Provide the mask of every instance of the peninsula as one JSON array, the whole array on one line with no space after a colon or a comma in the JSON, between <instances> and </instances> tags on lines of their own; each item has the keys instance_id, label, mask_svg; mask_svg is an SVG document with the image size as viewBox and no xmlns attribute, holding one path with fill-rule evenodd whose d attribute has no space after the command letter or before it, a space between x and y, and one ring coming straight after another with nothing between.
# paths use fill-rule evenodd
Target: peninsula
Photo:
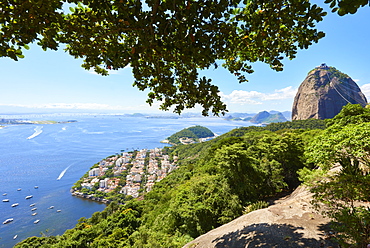
<instances>
[{"instance_id":1,"label":"peninsula","mask_svg":"<svg viewBox=\"0 0 370 248\"><path fill-rule=\"evenodd\" d=\"M0 119L0 126L5 125L18 125L35 124L56 124L67 123L78 122L75 120L59 121L45 120L41 120L35 121L20 119Z\"/></svg>"},{"instance_id":2,"label":"peninsula","mask_svg":"<svg viewBox=\"0 0 370 248\"><path fill-rule=\"evenodd\" d=\"M129 199L139 197L141 192L150 192L155 182L161 181L167 174L176 169L177 156L171 157L167 154L167 148L156 148L148 150L149 149L136 150L110 156L102 160L98 163L91 167L89 171L78 181L73 186L71 190L72 195L106 203L115 200L122 203Z\"/></svg>"}]
</instances>

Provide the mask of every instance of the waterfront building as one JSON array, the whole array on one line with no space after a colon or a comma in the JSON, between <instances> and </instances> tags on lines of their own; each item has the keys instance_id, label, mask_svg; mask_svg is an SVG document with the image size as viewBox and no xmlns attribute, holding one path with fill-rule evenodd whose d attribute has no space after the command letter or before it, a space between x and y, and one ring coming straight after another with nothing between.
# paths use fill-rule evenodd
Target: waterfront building
<instances>
[{"instance_id":1,"label":"waterfront building","mask_svg":"<svg viewBox=\"0 0 370 248\"><path fill-rule=\"evenodd\" d=\"M100 172L100 169L98 168L94 168L90 170L89 173L89 177L99 176Z\"/></svg>"}]
</instances>

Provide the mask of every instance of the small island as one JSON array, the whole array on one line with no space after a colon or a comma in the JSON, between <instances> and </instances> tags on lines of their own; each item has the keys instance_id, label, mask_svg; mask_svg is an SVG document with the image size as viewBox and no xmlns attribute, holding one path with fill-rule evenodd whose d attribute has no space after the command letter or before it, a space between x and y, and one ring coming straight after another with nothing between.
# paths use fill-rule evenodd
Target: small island
<instances>
[{"instance_id":1,"label":"small island","mask_svg":"<svg viewBox=\"0 0 370 248\"><path fill-rule=\"evenodd\" d=\"M162 142L163 143L168 143L172 145L187 144L195 143L199 142L203 142L207 140L211 139L215 137L215 134L209 129L205 127L197 125L192 127L186 128L172 135Z\"/></svg>"}]
</instances>

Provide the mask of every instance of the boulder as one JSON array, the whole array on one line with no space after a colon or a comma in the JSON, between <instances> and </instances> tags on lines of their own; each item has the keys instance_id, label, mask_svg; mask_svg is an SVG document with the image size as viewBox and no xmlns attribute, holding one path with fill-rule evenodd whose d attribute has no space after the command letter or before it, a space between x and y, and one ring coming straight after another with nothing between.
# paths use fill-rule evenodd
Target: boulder
<instances>
[{"instance_id":1,"label":"boulder","mask_svg":"<svg viewBox=\"0 0 370 248\"><path fill-rule=\"evenodd\" d=\"M361 91L357 84L347 75L339 71L335 68L323 64L310 71L305 79L301 84L295 97L292 109L292 120L302 120L311 118L320 119L325 119L332 118L340 112L343 106L347 105L348 103L355 104L359 104L365 107L367 103L367 99Z\"/></svg>"}]
</instances>

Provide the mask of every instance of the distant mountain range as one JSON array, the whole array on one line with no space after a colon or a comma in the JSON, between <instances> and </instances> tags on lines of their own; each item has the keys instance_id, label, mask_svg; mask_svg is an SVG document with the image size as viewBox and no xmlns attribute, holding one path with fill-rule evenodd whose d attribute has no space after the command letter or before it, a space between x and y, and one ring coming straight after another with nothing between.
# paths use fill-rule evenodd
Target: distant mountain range
<instances>
[{"instance_id":1,"label":"distant mountain range","mask_svg":"<svg viewBox=\"0 0 370 248\"><path fill-rule=\"evenodd\" d=\"M167 119L190 118L197 118L204 117L198 112L189 112L178 115L170 112L148 113L143 112L141 113L138 112L134 113L121 113L116 110L104 110L82 109L66 109L30 108L15 106L0 106L0 117L7 118L2 116L2 115L6 116L10 115L19 116L25 115L26 116L36 115L34 116L43 115L58 115L56 116L65 115L102 115L106 114L111 115L115 115L125 117L138 117L151 119L152 118ZM251 113L233 112L223 118L228 120L237 121L256 121L253 123L259 123L282 122L289 120L291 120L291 111L287 111L281 112L273 110L269 111L264 111L257 113ZM263 115L265 118L261 117L257 115ZM210 117L214 117L211 114ZM21 118L19 117L13 117L16 118Z\"/></svg>"},{"instance_id":2,"label":"distant mountain range","mask_svg":"<svg viewBox=\"0 0 370 248\"><path fill-rule=\"evenodd\" d=\"M225 118L226 120L239 121L248 121L256 124L267 123L280 122L284 122L290 120L291 120L291 113L290 111L286 111L282 112L271 110L273 111L266 112L268 111L262 111L256 114L254 113L251 114L247 113L233 113Z\"/></svg>"}]
</instances>

